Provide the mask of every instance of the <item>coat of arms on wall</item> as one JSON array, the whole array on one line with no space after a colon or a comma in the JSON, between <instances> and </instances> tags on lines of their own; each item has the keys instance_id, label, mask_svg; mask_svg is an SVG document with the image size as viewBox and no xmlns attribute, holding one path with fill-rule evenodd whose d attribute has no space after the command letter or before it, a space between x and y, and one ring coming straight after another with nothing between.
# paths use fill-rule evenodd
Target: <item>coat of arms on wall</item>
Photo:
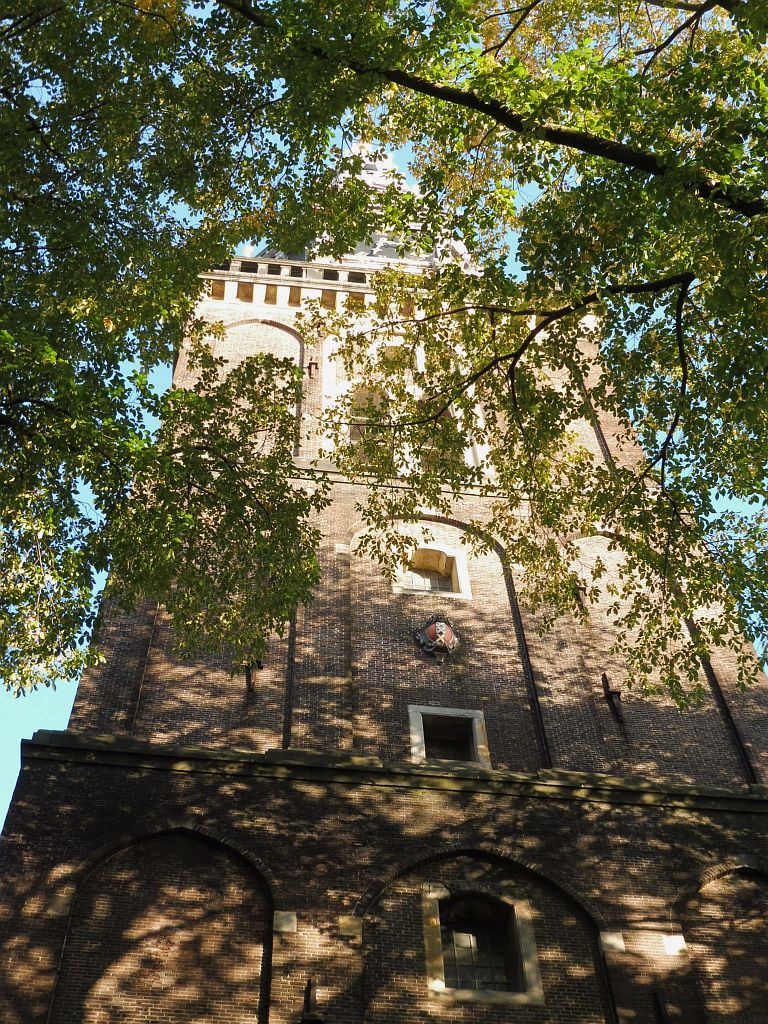
<instances>
[{"instance_id":1,"label":"coat of arms on wall","mask_svg":"<svg viewBox=\"0 0 768 1024\"><path fill-rule=\"evenodd\" d=\"M441 613L436 613L413 635L425 653L437 655L452 653L459 646L459 638L453 625L447 617Z\"/></svg>"}]
</instances>

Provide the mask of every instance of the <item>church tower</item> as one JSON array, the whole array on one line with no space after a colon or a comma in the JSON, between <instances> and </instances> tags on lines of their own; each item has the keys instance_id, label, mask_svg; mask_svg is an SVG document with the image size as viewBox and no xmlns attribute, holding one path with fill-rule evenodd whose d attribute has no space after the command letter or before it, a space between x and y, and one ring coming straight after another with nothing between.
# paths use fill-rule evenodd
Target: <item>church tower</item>
<instances>
[{"instance_id":1,"label":"church tower","mask_svg":"<svg viewBox=\"0 0 768 1024\"><path fill-rule=\"evenodd\" d=\"M535 616L517 600L514 573L498 547L477 555L461 542L467 516L482 511L478 495L464 494L450 519L428 513L411 530L415 554L394 584L357 550L359 486L326 462L333 498L322 519L321 581L311 605L300 608L249 686L219 658L178 659L163 610L147 604L130 616L107 614L103 632L105 663L83 677L67 732L39 732L23 746L22 770L3 839L0 909L0 1019L6 1024L518 1024L767 1024L768 931L768 690L737 691L733 666L723 657L701 666L707 697L686 713L661 696L642 699L620 691L608 620L597 609L587 627L565 620L541 637ZM200 315L225 325L215 351L230 364L260 351L291 358L305 375L294 465L299 477L320 454L322 413L344 387L331 338L311 346L296 327L296 312L311 298L328 308L370 302L370 275L399 255L382 235L338 263L274 251L234 259L206 275ZM583 429L596 458L612 457L611 423ZM183 387L190 372L182 349L174 378Z\"/></svg>"}]
</instances>

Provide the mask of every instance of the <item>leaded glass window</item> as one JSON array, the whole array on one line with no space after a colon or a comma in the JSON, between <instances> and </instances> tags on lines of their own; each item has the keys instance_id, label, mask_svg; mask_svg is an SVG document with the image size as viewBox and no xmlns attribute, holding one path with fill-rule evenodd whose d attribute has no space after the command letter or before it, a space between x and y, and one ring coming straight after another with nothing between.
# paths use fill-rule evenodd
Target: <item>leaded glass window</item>
<instances>
[{"instance_id":1,"label":"leaded glass window","mask_svg":"<svg viewBox=\"0 0 768 1024\"><path fill-rule=\"evenodd\" d=\"M455 897L440 902L440 922L445 984L446 988L479 991L524 992L519 953L516 948L513 909L506 904L480 896L471 895Z\"/></svg>"},{"instance_id":2,"label":"leaded glass window","mask_svg":"<svg viewBox=\"0 0 768 1024\"><path fill-rule=\"evenodd\" d=\"M401 576L401 586L409 590L431 592L453 592L454 586L450 572L446 574L433 569L415 568L411 565Z\"/></svg>"}]
</instances>

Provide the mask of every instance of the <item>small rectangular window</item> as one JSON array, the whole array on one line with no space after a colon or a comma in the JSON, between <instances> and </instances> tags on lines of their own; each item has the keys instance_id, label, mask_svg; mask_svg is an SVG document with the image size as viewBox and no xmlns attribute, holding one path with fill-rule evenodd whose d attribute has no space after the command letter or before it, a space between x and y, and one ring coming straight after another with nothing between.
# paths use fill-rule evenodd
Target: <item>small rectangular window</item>
<instances>
[{"instance_id":1,"label":"small rectangular window","mask_svg":"<svg viewBox=\"0 0 768 1024\"><path fill-rule=\"evenodd\" d=\"M209 283L209 294L212 299L219 300L223 300L225 295L225 282L222 280L211 280Z\"/></svg>"},{"instance_id":2,"label":"small rectangular window","mask_svg":"<svg viewBox=\"0 0 768 1024\"><path fill-rule=\"evenodd\" d=\"M267 304L277 304L277 286L273 285L265 285L265 293L264 302Z\"/></svg>"},{"instance_id":3,"label":"small rectangular window","mask_svg":"<svg viewBox=\"0 0 768 1024\"><path fill-rule=\"evenodd\" d=\"M273 275L280 275L282 271L281 265L276 264L268 264L268 269L267 267L268 274Z\"/></svg>"},{"instance_id":4,"label":"small rectangular window","mask_svg":"<svg viewBox=\"0 0 768 1024\"><path fill-rule=\"evenodd\" d=\"M365 306L364 296L359 293L348 293L346 297L346 305L348 309L362 310Z\"/></svg>"},{"instance_id":5,"label":"small rectangular window","mask_svg":"<svg viewBox=\"0 0 768 1024\"><path fill-rule=\"evenodd\" d=\"M253 283L240 281L237 286L237 299L244 302L253 302L254 287Z\"/></svg>"},{"instance_id":6,"label":"small rectangular window","mask_svg":"<svg viewBox=\"0 0 768 1024\"><path fill-rule=\"evenodd\" d=\"M453 593L459 589L455 558L439 548L419 548L414 552L408 565L400 574L399 584L402 589L409 591L425 591Z\"/></svg>"},{"instance_id":7,"label":"small rectangular window","mask_svg":"<svg viewBox=\"0 0 768 1024\"><path fill-rule=\"evenodd\" d=\"M416 549L413 553L409 562L401 571L394 585L394 591L401 594L438 592L447 596L464 600L471 599L472 594L466 559L463 553L440 546L425 545Z\"/></svg>"},{"instance_id":8,"label":"small rectangular window","mask_svg":"<svg viewBox=\"0 0 768 1024\"><path fill-rule=\"evenodd\" d=\"M452 565L446 573L431 569L410 567L400 575L399 580L400 586L405 590L417 592L421 591L450 593L454 592Z\"/></svg>"},{"instance_id":9,"label":"small rectangular window","mask_svg":"<svg viewBox=\"0 0 768 1024\"><path fill-rule=\"evenodd\" d=\"M290 268L290 276L296 278L302 278L304 275L304 270L302 267L292 266Z\"/></svg>"},{"instance_id":10,"label":"small rectangular window","mask_svg":"<svg viewBox=\"0 0 768 1024\"><path fill-rule=\"evenodd\" d=\"M323 271L323 279L330 281L339 281L339 274L337 270L327 269Z\"/></svg>"},{"instance_id":11,"label":"small rectangular window","mask_svg":"<svg viewBox=\"0 0 768 1024\"><path fill-rule=\"evenodd\" d=\"M469 764L478 764L490 769L491 765L483 711L458 708L436 707L428 705L409 705L408 710L412 760L418 762L429 760L463 762Z\"/></svg>"},{"instance_id":12,"label":"small rectangular window","mask_svg":"<svg viewBox=\"0 0 768 1024\"><path fill-rule=\"evenodd\" d=\"M243 272L256 274L259 270L259 264L256 262L244 260L241 263L241 271Z\"/></svg>"},{"instance_id":13,"label":"small rectangular window","mask_svg":"<svg viewBox=\"0 0 768 1024\"><path fill-rule=\"evenodd\" d=\"M477 762L477 756L474 748L472 719L465 717L422 714L425 754L428 759L450 760L470 762Z\"/></svg>"},{"instance_id":14,"label":"small rectangular window","mask_svg":"<svg viewBox=\"0 0 768 1024\"><path fill-rule=\"evenodd\" d=\"M366 283L366 274L362 272L356 271L350 271L348 274L348 281L352 283Z\"/></svg>"},{"instance_id":15,"label":"small rectangular window","mask_svg":"<svg viewBox=\"0 0 768 1024\"><path fill-rule=\"evenodd\" d=\"M336 300L337 294L335 291L327 290L322 290L321 297L321 303L322 307L333 311L336 307Z\"/></svg>"},{"instance_id":16,"label":"small rectangular window","mask_svg":"<svg viewBox=\"0 0 768 1024\"><path fill-rule=\"evenodd\" d=\"M289 292L289 297L288 302L289 306L297 307L301 306L301 298L302 290L298 287L290 287Z\"/></svg>"}]
</instances>

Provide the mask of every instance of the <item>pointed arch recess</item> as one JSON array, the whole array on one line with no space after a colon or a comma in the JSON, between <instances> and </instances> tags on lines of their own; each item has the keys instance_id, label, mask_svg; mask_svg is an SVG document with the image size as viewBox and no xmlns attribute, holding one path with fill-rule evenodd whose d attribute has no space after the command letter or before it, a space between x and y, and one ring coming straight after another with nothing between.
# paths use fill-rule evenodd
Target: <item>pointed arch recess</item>
<instances>
[{"instance_id":1,"label":"pointed arch recess","mask_svg":"<svg viewBox=\"0 0 768 1024\"><path fill-rule=\"evenodd\" d=\"M119 840L103 846L72 870L65 885L58 889L47 909L48 916L66 917L65 930L51 989L47 1021L55 1011L60 979L70 937L76 899L91 878L122 853L140 847L146 842L175 835L201 840L231 857L244 867L257 884L266 900L266 907L270 920L276 906L281 904L279 883L267 865L240 844L218 831L199 824L186 822L169 822L148 831L126 833ZM272 975L272 927L266 927L264 933L257 1016L258 1024L268 1024Z\"/></svg>"},{"instance_id":2,"label":"pointed arch recess","mask_svg":"<svg viewBox=\"0 0 768 1024\"><path fill-rule=\"evenodd\" d=\"M152 830L124 833L121 838L96 849L93 854L73 869L63 883L59 884L49 900L46 911L48 916L69 917L77 892L93 873L114 856L146 840L173 833L187 833L222 847L244 863L255 874L260 878L273 909L281 909L283 905L283 894L278 880L265 862L242 846L219 831L194 823L170 821Z\"/></svg>"},{"instance_id":3,"label":"pointed arch recess","mask_svg":"<svg viewBox=\"0 0 768 1024\"><path fill-rule=\"evenodd\" d=\"M452 844L414 855L372 881L361 895L352 911L352 916L364 918L390 885L408 874L428 864L464 857L483 859L507 868L524 872L557 889L584 914L598 931L608 930L608 924L599 909L573 887L570 883L539 863L526 861L511 854L483 844Z\"/></svg>"},{"instance_id":4,"label":"pointed arch recess","mask_svg":"<svg viewBox=\"0 0 768 1024\"><path fill-rule=\"evenodd\" d=\"M594 943L595 966L606 1003L606 1008L611 1024L618 1024L618 1012L611 976L604 953L598 942L598 932L608 931L608 924L599 909L573 887L570 883L539 863L527 861L509 853L484 844L451 844L412 856L370 883L354 907L352 915L362 921L392 884L412 872L429 864L464 857L472 857L527 874L534 881L553 887L564 897L565 901L582 914L593 933ZM481 886L480 891L488 893L488 889Z\"/></svg>"},{"instance_id":5,"label":"pointed arch recess","mask_svg":"<svg viewBox=\"0 0 768 1024\"><path fill-rule=\"evenodd\" d=\"M727 875L743 872L760 876L768 882L768 864L750 856L745 855L724 860L699 871L689 883L679 890L670 907L670 920L679 921L683 914L686 904L697 896L708 885Z\"/></svg>"},{"instance_id":6,"label":"pointed arch recess","mask_svg":"<svg viewBox=\"0 0 768 1024\"><path fill-rule=\"evenodd\" d=\"M302 334L290 325L279 321L260 317L252 317L244 319L240 319L224 324L224 333L226 334L230 329L241 326L250 326L259 324L280 329L291 335L296 339L303 350L304 340Z\"/></svg>"},{"instance_id":7,"label":"pointed arch recess","mask_svg":"<svg viewBox=\"0 0 768 1024\"><path fill-rule=\"evenodd\" d=\"M296 365L303 373L305 362L305 340L302 334L293 327L289 325L276 320L260 317L243 318L224 324L224 329L220 340L226 340L230 333L240 329L258 326L268 327L288 335L291 339L297 343L298 349L295 358ZM304 396L300 393L295 408L295 421L294 456L299 456L301 449L300 426L304 409Z\"/></svg>"}]
</instances>

